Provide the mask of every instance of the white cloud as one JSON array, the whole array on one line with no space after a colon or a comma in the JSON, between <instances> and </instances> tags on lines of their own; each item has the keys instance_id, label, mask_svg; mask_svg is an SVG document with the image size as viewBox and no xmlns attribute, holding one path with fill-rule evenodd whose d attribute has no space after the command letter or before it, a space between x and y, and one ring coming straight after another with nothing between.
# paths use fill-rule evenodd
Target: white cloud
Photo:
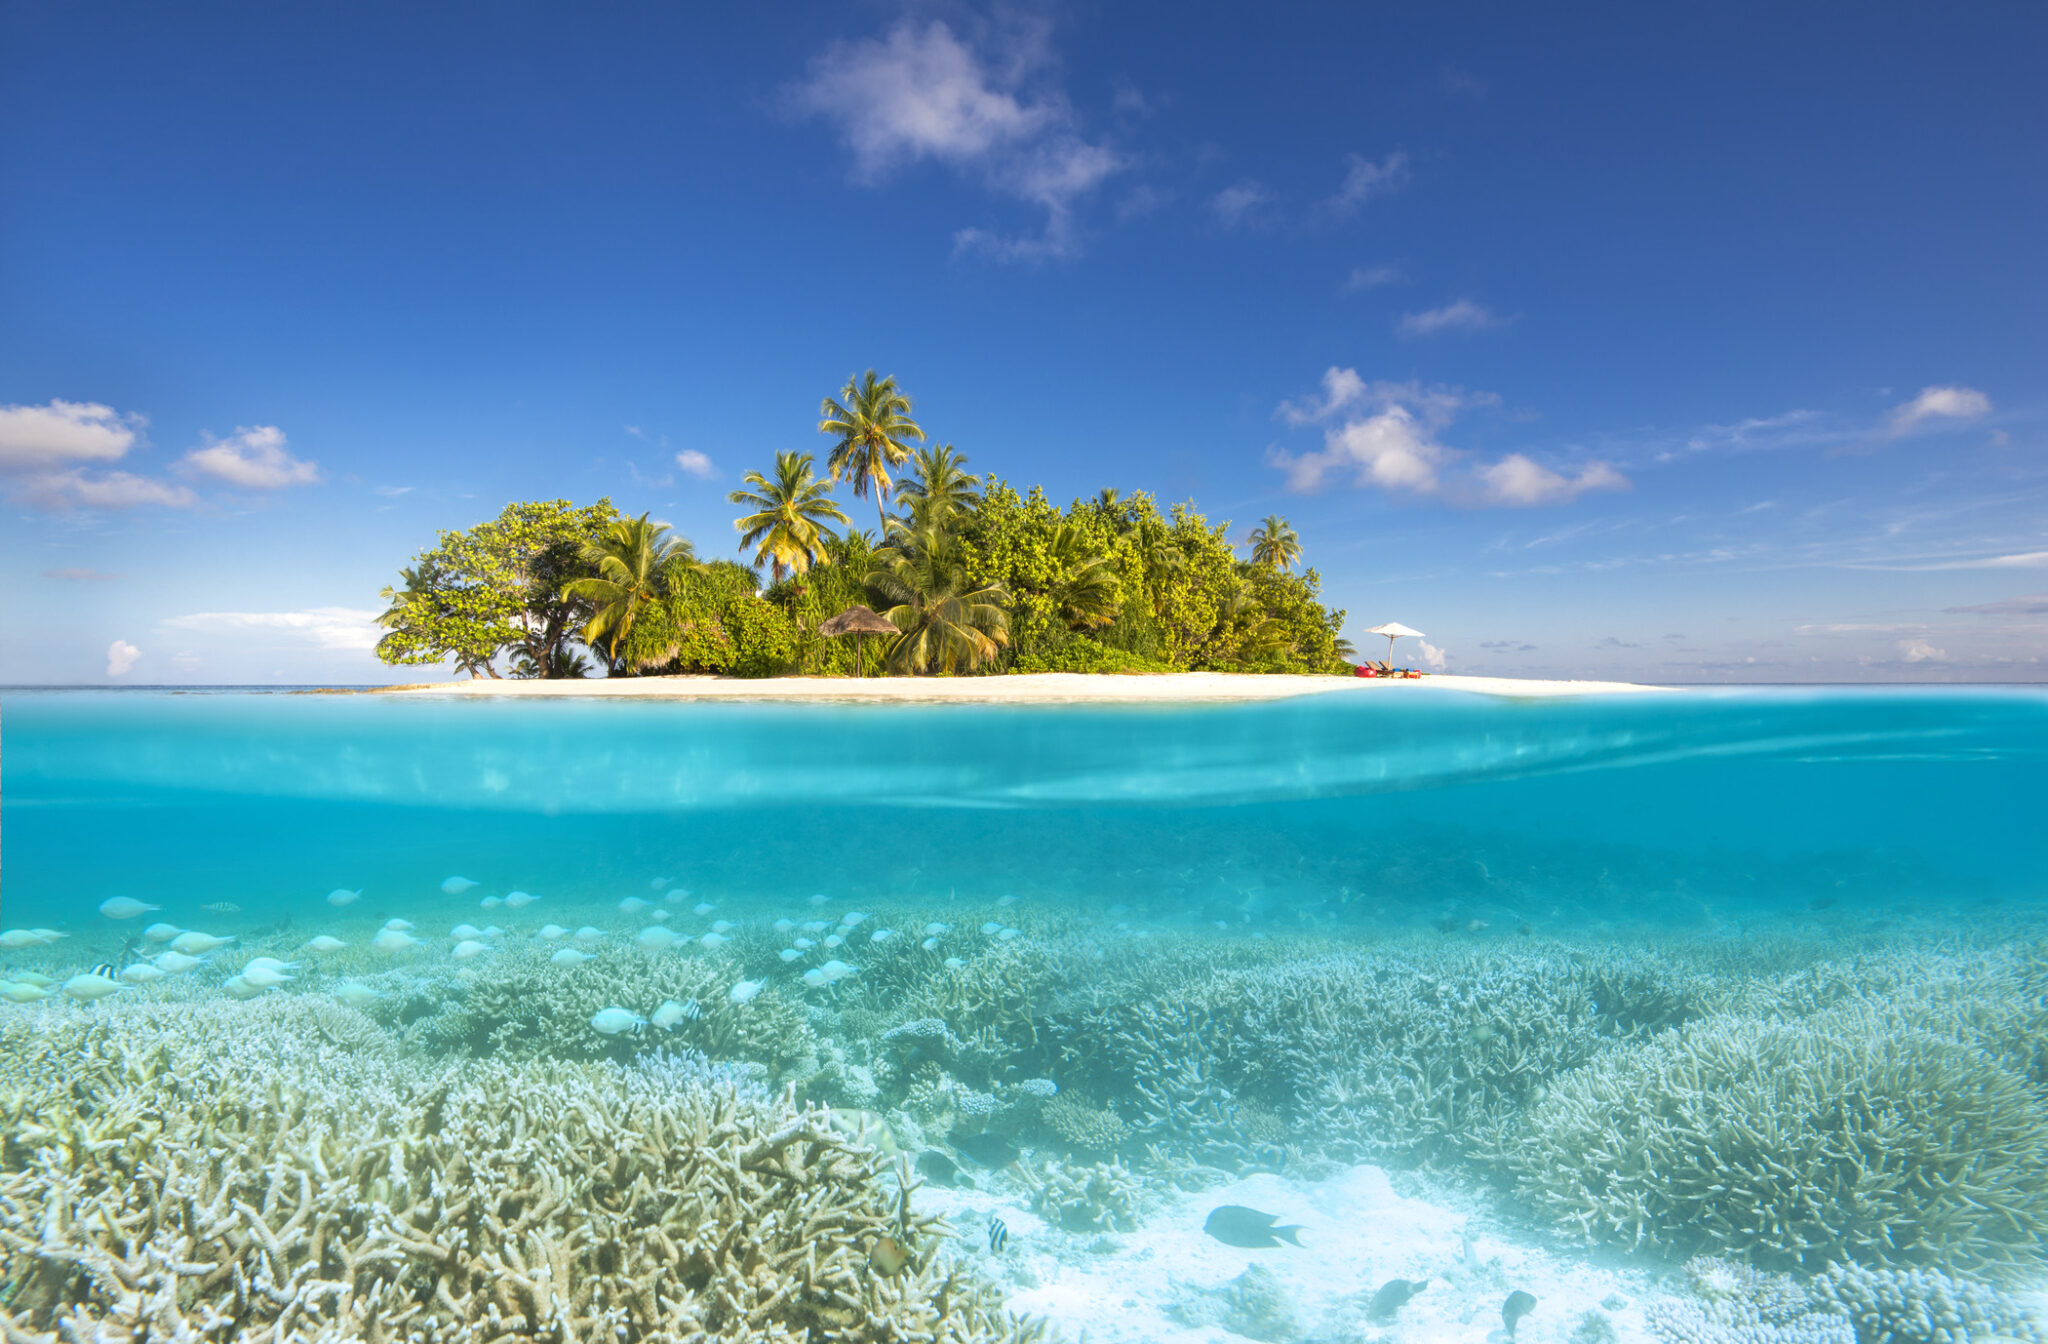
<instances>
[{"instance_id":1,"label":"white cloud","mask_svg":"<svg viewBox=\"0 0 2048 1344\"><path fill-rule=\"evenodd\" d=\"M1512 507L1530 507L1567 503L1590 491L1629 489L1629 481L1609 464L1596 460L1584 464L1575 475L1567 476L1520 453L1512 453L1493 463L1475 469L1474 475L1482 487L1484 502Z\"/></svg>"},{"instance_id":2,"label":"white cloud","mask_svg":"<svg viewBox=\"0 0 2048 1344\"><path fill-rule=\"evenodd\" d=\"M412 492L416 488L412 486L386 486L374 487L375 494L389 498L396 498Z\"/></svg>"},{"instance_id":3,"label":"white cloud","mask_svg":"<svg viewBox=\"0 0 2048 1344\"><path fill-rule=\"evenodd\" d=\"M125 578L124 574L81 567L64 567L44 570L40 576L47 579L90 582L119 580Z\"/></svg>"},{"instance_id":4,"label":"white cloud","mask_svg":"<svg viewBox=\"0 0 2048 1344\"><path fill-rule=\"evenodd\" d=\"M1501 326L1507 321L1484 306L1468 299L1461 299L1437 308L1404 315L1397 324L1398 333L1404 337L1428 336L1450 331L1472 331L1489 329Z\"/></svg>"},{"instance_id":5,"label":"white cloud","mask_svg":"<svg viewBox=\"0 0 2048 1344\"><path fill-rule=\"evenodd\" d=\"M703 452L691 448L677 453L674 459L676 466L687 474L705 479L713 477L717 472L711 459Z\"/></svg>"},{"instance_id":6,"label":"white cloud","mask_svg":"<svg viewBox=\"0 0 2048 1344\"><path fill-rule=\"evenodd\" d=\"M118 461L136 445L147 422L141 415L124 415L105 405L52 399L48 404L0 406L0 469L9 497L31 507L61 512L75 508L123 508L152 504L183 508L196 501L190 490L123 471L93 472L85 465Z\"/></svg>"},{"instance_id":7,"label":"white cloud","mask_svg":"<svg viewBox=\"0 0 2048 1344\"><path fill-rule=\"evenodd\" d=\"M1347 169L1344 179L1336 193L1323 204L1325 214L1340 218L1348 216L1373 197L1391 194L1400 190L1408 181L1408 160L1405 153L1395 151L1376 163L1356 154L1347 155Z\"/></svg>"},{"instance_id":8,"label":"white cloud","mask_svg":"<svg viewBox=\"0 0 2048 1344\"><path fill-rule=\"evenodd\" d=\"M1491 462L1462 465L1470 455L1443 443L1441 433L1465 409L1499 404L1496 396L1437 385L1366 381L1353 369L1332 366L1324 372L1320 396L1281 403L1276 414L1293 426L1342 420L1325 428L1322 450L1296 454L1280 448L1269 451L1268 462L1285 473L1287 489L1304 493L1323 489L1334 476L1355 486L1432 497L1468 507L1530 507L1568 503L1587 492L1630 488L1627 478L1606 461L1587 461L1570 474L1515 452Z\"/></svg>"},{"instance_id":9,"label":"white cloud","mask_svg":"<svg viewBox=\"0 0 2048 1344\"><path fill-rule=\"evenodd\" d=\"M108 647L106 675L110 677L116 677L124 675L130 671L142 653L136 646L124 640L117 640Z\"/></svg>"},{"instance_id":10,"label":"white cloud","mask_svg":"<svg viewBox=\"0 0 2048 1344\"><path fill-rule=\"evenodd\" d=\"M375 621L379 612L338 607L325 607L292 612L265 612L259 613L207 612L169 618L160 623L166 629L218 635L254 631L276 630L306 639L318 647L331 650L368 650L374 648L381 632Z\"/></svg>"},{"instance_id":11,"label":"white cloud","mask_svg":"<svg viewBox=\"0 0 2048 1344\"><path fill-rule=\"evenodd\" d=\"M150 505L187 508L196 502L196 495L186 487L121 471L93 474L75 469L70 471L34 474L15 481L10 493L30 506L59 512L77 507L96 509L122 509Z\"/></svg>"},{"instance_id":12,"label":"white cloud","mask_svg":"<svg viewBox=\"0 0 2048 1344\"><path fill-rule=\"evenodd\" d=\"M1939 421L1967 421L1980 418L1991 411L1991 401L1982 391L1960 386L1926 386L1915 398L1892 409L1886 416L1886 429L1889 436L1896 437L1912 433Z\"/></svg>"},{"instance_id":13,"label":"white cloud","mask_svg":"<svg viewBox=\"0 0 2048 1344\"><path fill-rule=\"evenodd\" d=\"M1848 563L1843 568L1878 570L1890 572L1930 572L1984 569L2048 569L2048 550L1989 556L1930 561L1921 563L1882 564L1878 563Z\"/></svg>"},{"instance_id":14,"label":"white cloud","mask_svg":"<svg viewBox=\"0 0 2048 1344\"><path fill-rule=\"evenodd\" d=\"M189 468L240 488L266 490L319 482L321 476L317 463L294 458L286 450L286 435L277 426L238 427L233 435L188 453L182 462Z\"/></svg>"},{"instance_id":15,"label":"white cloud","mask_svg":"<svg viewBox=\"0 0 2048 1344\"><path fill-rule=\"evenodd\" d=\"M110 462L122 458L135 443L147 420L137 415L122 415L104 404L71 402L56 398L44 405L0 405L0 472L41 472L83 462Z\"/></svg>"},{"instance_id":16,"label":"white cloud","mask_svg":"<svg viewBox=\"0 0 2048 1344\"><path fill-rule=\"evenodd\" d=\"M1210 202L1211 211L1226 228L1234 228L1249 222L1254 213L1271 199L1269 191L1255 179L1245 179L1219 191Z\"/></svg>"},{"instance_id":17,"label":"white cloud","mask_svg":"<svg viewBox=\"0 0 2048 1344\"><path fill-rule=\"evenodd\" d=\"M1923 639L1909 639L1899 641L1898 646L1905 661L1911 663L1934 661L1946 661L1948 656L1944 650L1935 647Z\"/></svg>"},{"instance_id":18,"label":"white cloud","mask_svg":"<svg viewBox=\"0 0 2048 1344\"><path fill-rule=\"evenodd\" d=\"M1073 212L1082 197L1125 165L1116 151L1082 137L1067 99L1041 77L1051 60L1043 26L1015 28L980 52L944 22L917 23L906 18L881 38L834 43L810 63L807 77L785 91L793 111L834 121L854 160L854 180L875 186L896 172L927 159L979 178L989 190L1036 205L1047 213L1039 234L1011 237L978 227L956 232L955 251L983 251L1001 258L1032 260L1073 254L1078 244Z\"/></svg>"},{"instance_id":19,"label":"white cloud","mask_svg":"<svg viewBox=\"0 0 2048 1344\"><path fill-rule=\"evenodd\" d=\"M1418 651L1425 665L1432 671L1443 672L1447 666L1447 657L1444 651L1424 640L1418 640Z\"/></svg>"},{"instance_id":20,"label":"white cloud","mask_svg":"<svg viewBox=\"0 0 2048 1344\"><path fill-rule=\"evenodd\" d=\"M1406 277L1401 268L1391 265L1380 265L1368 267L1354 267L1342 287L1343 292L1357 292L1394 284L1402 283Z\"/></svg>"}]
</instances>

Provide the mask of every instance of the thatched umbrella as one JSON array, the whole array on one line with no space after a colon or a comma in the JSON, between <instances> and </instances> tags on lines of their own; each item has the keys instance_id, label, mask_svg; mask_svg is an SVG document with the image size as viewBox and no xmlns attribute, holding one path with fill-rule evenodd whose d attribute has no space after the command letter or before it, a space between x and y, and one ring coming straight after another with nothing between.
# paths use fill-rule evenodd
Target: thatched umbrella
<instances>
[{"instance_id":1,"label":"thatched umbrella","mask_svg":"<svg viewBox=\"0 0 2048 1344\"><path fill-rule=\"evenodd\" d=\"M864 605L856 605L822 623L818 632L825 637L834 638L851 635L885 634L895 636L902 633L896 626ZM862 643L856 639L856 677L863 676Z\"/></svg>"}]
</instances>

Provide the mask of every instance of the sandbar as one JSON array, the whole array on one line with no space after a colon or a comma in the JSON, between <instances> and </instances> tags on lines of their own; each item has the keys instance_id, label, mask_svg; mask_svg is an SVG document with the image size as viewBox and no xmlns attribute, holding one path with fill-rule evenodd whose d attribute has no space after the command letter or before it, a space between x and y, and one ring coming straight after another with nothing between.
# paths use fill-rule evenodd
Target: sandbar
<instances>
[{"instance_id":1,"label":"sandbar","mask_svg":"<svg viewBox=\"0 0 2048 1344\"><path fill-rule=\"evenodd\" d=\"M890 702L1078 703L1254 701L1327 694L1408 694L1447 690L1519 698L1638 693L1665 689L1625 682L1521 679L1435 674L1415 679L1370 679L1353 677L1192 672L1149 675L1028 674L1011 676L847 678L805 677L742 679L707 676L665 676L607 679L549 680L480 679L384 688L379 694L476 696L865 701Z\"/></svg>"}]
</instances>

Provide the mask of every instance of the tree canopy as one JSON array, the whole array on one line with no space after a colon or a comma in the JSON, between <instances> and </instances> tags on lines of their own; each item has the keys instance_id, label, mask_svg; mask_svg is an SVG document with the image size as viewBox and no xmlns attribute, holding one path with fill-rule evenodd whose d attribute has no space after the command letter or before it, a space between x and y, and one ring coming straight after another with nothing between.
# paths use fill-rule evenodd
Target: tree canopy
<instances>
[{"instance_id":1,"label":"tree canopy","mask_svg":"<svg viewBox=\"0 0 2048 1344\"><path fill-rule=\"evenodd\" d=\"M387 631L375 647L379 657L389 664L418 665L450 661L472 675L500 676L494 664L501 655L524 663L536 677L572 676L581 662L573 647L579 628L588 618L587 604L564 590L574 581L597 576L585 553L620 516L608 497L583 508L563 499L509 504L496 518L464 530L441 532L436 546L420 554L403 573L405 588L384 590L389 606L378 621Z\"/></svg>"},{"instance_id":2,"label":"tree canopy","mask_svg":"<svg viewBox=\"0 0 2048 1344\"><path fill-rule=\"evenodd\" d=\"M912 448L926 437L895 380L870 372L827 401L821 430L837 436L828 479L819 479L809 453L779 451L770 472L749 471L729 499L746 510L734 525L753 564L699 560L689 543L647 517L622 518L608 499L581 509L564 500L511 504L494 520L444 534L387 588L378 655L391 664L451 662L472 675L500 676L495 660L507 655L513 675L581 676L580 638L610 676L684 672L851 675L855 648L817 633L824 622L855 605L871 605L900 631L879 660L889 674L1210 670L1301 673L1349 671L1342 613L1321 604L1319 573L1303 565L1302 541L1284 518L1269 514L1248 536L1248 558L1189 501L1162 509L1148 492L1107 488L1060 509L1038 489L967 471L968 456L951 445ZM880 534L853 531L830 490L842 478L878 503ZM766 568L772 583L762 592L755 570Z\"/></svg>"}]
</instances>

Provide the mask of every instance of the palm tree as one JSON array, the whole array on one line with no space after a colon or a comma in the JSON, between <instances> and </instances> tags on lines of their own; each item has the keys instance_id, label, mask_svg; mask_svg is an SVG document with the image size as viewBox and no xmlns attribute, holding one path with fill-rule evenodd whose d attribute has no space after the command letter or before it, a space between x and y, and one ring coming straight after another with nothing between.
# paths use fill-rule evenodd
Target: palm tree
<instances>
[{"instance_id":1,"label":"palm tree","mask_svg":"<svg viewBox=\"0 0 2048 1344\"><path fill-rule=\"evenodd\" d=\"M940 523L955 514L973 509L980 504L979 477L965 471L967 456L948 444L935 448L921 448L913 451L910 458L912 474L901 482L897 490L915 524Z\"/></svg>"},{"instance_id":2,"label":"palm tree","mask_svg":"<svg viewBox=\"0 0 2048 1344\"><path fill-rule=\"evenodd\" d=\"M919 527L901 531L895 543L879 554L867 583L885 609L880 613L903 632L892 645L886 658L891 671L963 673L989 662L1009 641L1006 591L999 583L974 588L959 538L941 528Z\"/></svg>"},{"instance_id":3,"label":"palm tree","mask_svg":"<svg viewBox=\"0 0 2048 1344\"><path fill-rule=\"evenodd\" d=\"M753 566L771 565L773 580L779 583L787 572L805 573L818 561L824 543L834 535L826 522L848 523L845 514L829 496L827 485L816 478L811 454L784 451L776 455L773 481L756 472L748 472L742 481L755 489L734 491L728 497L730 502L755 510L735 520L735 528L741 533L740 548L756 547Z\"/></svg>"},{"instance_id":4,"label":"palm tree","mask_svg":"<svg viewBox=\"0 0 2048 1344\"><path fill-rule=\"evenodd\" d=\"M1294 529L1282 518L1276 515L1269 515L1249 536L1253 561L1277 570L1288 570L1301 559L1302 549Z\"/></svg>"},{"instance_id":5,"label":"palm tree","mask_svg":"<svg viewBox=\"0 0 2048 1344\"><path fill-rule=\"evenodd\" d=\"M1074 629L1095 629L1114 620L1119 594L1117 575L1109 557L1095 553L1081 529L1071 522L1062 522L1055 531L1050 544L1051 554L1060 567L1061 577L1051 595L1063 619Z\"/></svg>"},{"instance_id":6,"label":"palm tree","mask_svg":"<svg viewBox=\"0 0 2048 1344\"><path fill-rule=\"evenodd\" d=\"M843 478L852 480L856 497L866 498L872 489L885 535L887 528L884 506L892 486L890 471L910 457L909 440L925 441L926 433L910 416L911 400L898 388L893 376L880 379L872 368L862 378L850 378L837 400L828 397L822 402L819 432L835 436L839 440L828 457L828 473L834 485Z\"/></svg>"},{"instance_id":7,"label":"palm tree","mask_svg":"<svg viewBox=\"0 0 2048 1344\"><path fill-rule=\"evenodd\" d=\"M605 639L607 658L615 662L619 641L627 636L643 608L661 596L657 590L665 575L678 566L696 566L694 550L686 540L671 535L668 524L651 523L645 512L639 518L614 521L582 548L581 559L598 570L596 576L574 579L563 586L563 596L589 604L592 610L581 630L582 638L594 648Z\"/></svg>"}]
</instances>

